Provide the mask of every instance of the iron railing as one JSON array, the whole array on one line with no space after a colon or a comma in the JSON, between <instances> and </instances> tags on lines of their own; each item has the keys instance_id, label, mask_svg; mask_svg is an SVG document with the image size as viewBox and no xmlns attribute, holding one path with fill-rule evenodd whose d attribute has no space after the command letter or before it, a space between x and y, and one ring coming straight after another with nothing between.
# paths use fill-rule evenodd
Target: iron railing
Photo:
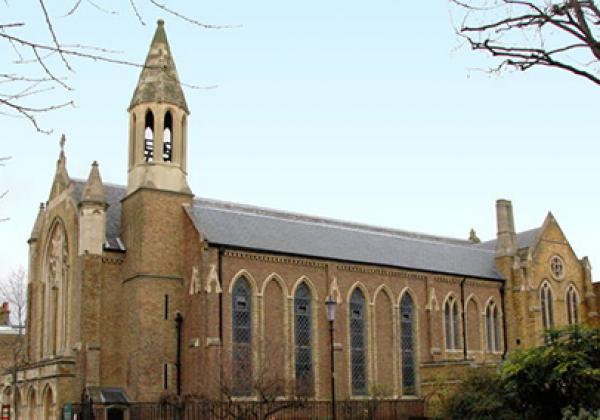
<instances>
[{"instance_id":1,"label":"iron railing","mask_svg":"<svg viewBox=\"0 0 600 420\"><path fill-rule=\"evenodd\" d=\"M192 401L177 405L154 403L133 403L121 406L102 404L93 404L93 410L79 404L72 404L73 414L77 414L77 420L110 420L117 419L142 420L222 420L226 419L237 420L326 420L331 418L331 402L325 401L279 401L267 403L247 402ZM375 400L353 401L336 401L336 416L341 419L356 420L369 420L373 419L388 420L407 420L424 418L424 404L422 400ZM122 410L122 415L117 414L118 410Z\"/></svg>"}]
</instances>

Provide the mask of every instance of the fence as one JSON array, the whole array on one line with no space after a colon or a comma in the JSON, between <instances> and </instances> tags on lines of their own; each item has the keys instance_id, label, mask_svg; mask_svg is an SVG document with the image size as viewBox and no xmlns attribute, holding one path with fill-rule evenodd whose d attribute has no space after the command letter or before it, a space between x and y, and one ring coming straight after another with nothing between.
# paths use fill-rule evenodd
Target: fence
<instances>
[{"instance_id":1,"label":"fence","mask_svg":"<svg viewBox=\"0 0 600 420\"><path fill-rule=\"evenodd\" d=\"M154 403L132 403L125 406L111 406L103 404L94 404L92 410L86 405L83 410L80 404L73 404L73 412L78 420L219 420L223 419L242 420L324 420L331 419L331 402L323 401L279 401L270 403L248 402L234 402L194 401L178 406ZM336 401L336 410L337 418L341 420L369 420L373 419L388 420L406 420L424 418L424 405L422 400L367 400L363 401Z\"/></svg>"}]
</instances>

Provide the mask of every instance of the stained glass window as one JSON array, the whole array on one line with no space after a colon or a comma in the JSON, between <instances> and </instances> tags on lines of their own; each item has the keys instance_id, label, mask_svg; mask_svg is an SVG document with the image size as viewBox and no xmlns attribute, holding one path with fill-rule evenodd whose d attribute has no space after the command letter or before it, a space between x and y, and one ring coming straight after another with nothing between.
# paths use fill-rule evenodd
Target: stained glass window
<instances>
[{"instance_id":1,"label":"stained glass window","mask_svg":"<svg viewBox=\"0 0 600 420\"><path fill-rule=\"evenodd\" d=\"M493 315L493 319L494 337L495 342L494 346L496 351L500 351L501 347L500 338L499 317L499 311L497 306L494 307Z\"/></svg>"},{"instance_id":2,"label":"stained glass window","mask_svg":"<svg viewBox=\"0 0 600 420\"><path fill-rule=\"evenodd\" d=\"M578 294L574 286L571 285L567 292L567 309L568 321L569 325L576 325L579 321L578 313L579 299Z\"/></svg>"},{"instance_id":3,"label":"stained glass window","mask_svg":"<svg viewBox=\"0 0 600 420\"><path fill-rule=\"evenodd\" d=\"M487 346L488 352L494 351L493 350L492 329L492 324L491 309L491 305L488 305L486 309L486 326Z\"/></svg>"},{"instance_id":4,"label":"stained glass window","mask_svg":"<svg viewBox=\"0 0 600 420\"><path fill-rule=\"evenodd\" d=\"M486 309L486 319L487 341L487 348L489 352L496 352L500 350L499 320L499 311L497 306L494 302L490 302Z\"/></svg>"},{"instance_id":5,"label":"stained glass window","mask_svg":"<svg viewBox=\"0 0 600 420\"><path fill-rule=\"evenodd\" d=\"M295 331L295 344L296 348L295 359L296 385L296 391L298 395L311 396L314 394L313 362L312 347L312 324L311 295L310 290L306 284L302 282L297 289L295 294L294 301Z\"/></svg>"},{"instance_id":6,"label":"stained glass window","mask_svg":"<svg viewBox=\"0 0 600 420\"><path fill-rule=\"evenodd\" d=\"M450 301L447 301L445 305L444 312L445 335L446 341L446 348L448 349L452 349L452 339L451 320L450 305Z\"/></svg>"},{"instance_id":7,"label":"stained glass window","mask_svg":"<svg viewBox=\"0 0 600 420\"><path fill-rule=\"evenodd\" d=\"M553 318L553 298L552 291L548 283L544 283L541 289L540 295L542 316L544 329L548 329L553 327L554 323Z\"/></svg>"},{"instance_id":8,"label":"stained glass window","mask_svg":"<svg viewBox=\"0 0 600 420\"><path fill-rule=\"evenodd\" d=\"M446 348L449 350L453 350L460 349L461 345L459 331L459 312L458 303L454 297L450 297L445 303L444 314L444 318L446 342Z\"/></svg>"},{"instance_id":9,"label":"stained glass window","mask_svg":"<svg viewBox=\"0 0 600 420\"><path fill-rule=\"evenodd\" d=\"M243 277L238 279L233 289L232 298L232 390L235 396L246 396L251 394L252 390L252 324L251 309L252 305L251 290L248 281Z\"/></svg>"},{"instance_id":10,"label":"stained glass window","mask_svg":"<svg viewBox=\"0 0 600 420\"><path fill-rule=\"evenodd\" d=\"M416 395L415 356L415 313L413 300L409 294L405 293L401 300L400 309L400 330L402 365L402 393L405 395Z\"/></svg>"},{"instance_id":11,"label":"stained glass window","mask_svg":"<svg viewBox=\"0 0 600 420\"><path fill-rule=\"evenodd\" d=\"M352 395L367 395L367 375L366 354L365 301L364 296L361 290L357 288L351 295L349 320L350 328L351 360Z\"/></svg>"}]
</instances>

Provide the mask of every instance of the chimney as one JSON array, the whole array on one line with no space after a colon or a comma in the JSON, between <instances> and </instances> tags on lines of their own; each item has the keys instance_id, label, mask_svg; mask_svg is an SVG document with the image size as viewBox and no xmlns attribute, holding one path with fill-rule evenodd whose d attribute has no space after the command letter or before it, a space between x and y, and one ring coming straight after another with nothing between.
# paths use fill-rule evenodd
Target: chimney
<instances>
[{"instance_id":1,"label":"chimney","mask_svg":"<svg viewBox=\"0 0 600 420\"><path fill-rule=\"evenodd\" d=\"M517 250L516 235L514 224L513 211L511 201L503 199L496 200L497 230L496 253L496 258L515 255Z\"/></svg>"},{"instance_id":2,"label":"chimney","mask_svg":"<svg viewBox=\"0 0 600 420\"><path fill-rule=\"evenodd\" d=\"M3 302L1 307L0 310L0 326L6 326L10 325L10 313L9 306L8 302Z\"/></svg>"}]
</instances>

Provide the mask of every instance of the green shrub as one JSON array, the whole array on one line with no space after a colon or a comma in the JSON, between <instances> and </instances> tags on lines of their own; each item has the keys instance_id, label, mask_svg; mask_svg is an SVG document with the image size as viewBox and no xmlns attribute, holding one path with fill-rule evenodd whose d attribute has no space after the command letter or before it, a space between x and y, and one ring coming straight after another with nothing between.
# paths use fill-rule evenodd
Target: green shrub
<instances>
[{"instance_id":1,"label":"green shrub","mask_svg":"<svg viewBox=\"0 0 600 420\"><path fill-rule=\"evenodd\" d=\"M454 395L449 398L444 409L445 418L451 419L494 420L514 419L535 420L600 420L600 329L576 326L548 332L545 338L545 345L529 349L512 352L507 360L500 368L498 373L487 372L482 369L467 378Z\"/></svg>"},{"instance_id":2,"label":"green shrub","mask_svg":"<svg viewBox=\"0 0 600 420\"><path fill-rule=\"evenodd\" d=\"M465 381L460 385L456 391L446 402L443 412L443 418L454 420L472 419L485 420L513 420L520 417L510 407L505 398L502 387L501 379L499 374L485 369L477 369L469 375Z\"/></svg>"}]
</instances>

